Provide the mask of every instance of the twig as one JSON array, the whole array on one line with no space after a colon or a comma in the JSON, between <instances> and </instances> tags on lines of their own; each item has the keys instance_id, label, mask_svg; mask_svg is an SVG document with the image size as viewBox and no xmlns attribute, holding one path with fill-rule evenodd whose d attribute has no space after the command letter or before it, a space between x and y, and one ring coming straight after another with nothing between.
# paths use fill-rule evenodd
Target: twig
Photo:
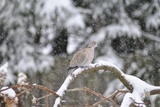
<instances>
[{"instance_id":1,"label":"twig","mask_svg":"<svg viewBox=\"0 0 160 107\"><path fill-rule=\"evenodd\" d=\"M49 97L47 96L45 97L46 101L46 107L49 107Z\"/></svg>"},{"instance_id":2,"label":"twig","mask_svg":"<svg viewBox=\"0 0 160 107\"><path fill-rule=\"evenodd\" d=\"M110 98L106 97L101 94L94 91L88 88L84 87L82 88L78 88L66 90L69 92L72 91L86 91L95 95L103 99L106 99L104 101L108 100L110 102L114 105L117 106L117 104L113 102Z\"/></svg>"},{"instance_id":3,"label":"twig","mask_svg":"<svg viewBox=\"0 0 160 107\"><path fill-rule=\"evenodd\" d=\"M108 96L104 99L100 101L97 102L90 107L95 107L102 103L103 102L109 99L109 98L113 98L114 97L119 93L125 93L129 91L127 90L121 89L117 89L115 92ZM117 105L113 105L116 107L117 107Z\"/></svg>"},{"instance_id":4,"label":"twig","mask_svg":"<svg viewBox=\"0 0 160 107\"><path fill-rule=\"evenodd\" d=\"M16 96L12 98L9 102L9 103L14 102L14 99L19 96L33 89L34 88L38 88L42 90L51 93L37 99L35 100L37 101L41 99L43 99L48 97L52 95L57 96L55 97L59 96L53 91L46 87L41 85L34 84L30 85L32 84L20 85L17 84L17 85L10 86L2 90L0 90L0 94L2 91L5 91L11 88L16 89L24 87L27 88L21 92L17 94L16 95ZM47 100L49 99L45 99Z\"/></svg>"},{"instance_id":5,"label":"twig","mask_svg":"<svg viewBox=\"0 0 160 107\"><path fill-rule=\"evenodd\" d=\"M57 97L59 95L55 94L57 93L55 92L50 89L46 87L41 85L34 84L30 85L32 84L20 85L16 84L18 85L9 86L8 88L1 90L0 91L1 92L6 90L10 88L22 88L23 87L31 89L34 88L38 88L44 91L48 92Z\"/></svg>"},{"instance_id":6,"label":"twig","mask_svg":"<svg viewBox=\"0 0 160 107\"><path fill-rule=\"evenodd\" d=\"M36 101L43 99L52 95L51 93L49 94L48 94L39 98L36 98Z\"/></svg>"},{"instance_id":7,"label":"twig","mask_svg":"<svg viewBox=\"0 0 160 107\"><path fill-rule=\"evenodd\" d=\"M35 87L45 91L50 93L55 96L58 97L58 95L56 94L57 93L48 88L44 86L40 85L34 85Z\"/></svg>"},{"instance_id":8,"label":"twig","mask_svg":"<svg viewBox=\"0 0 160 107\"><path fill-rule=\"evenodd\" d=\"M88 103L89 99L89 98L87 94L88 94L86 90L84 92L85 96L85 100L86 104L85 102L86 105L84 106L88 107L89 105L89 101Z\"/></svg>"}]
</instances>

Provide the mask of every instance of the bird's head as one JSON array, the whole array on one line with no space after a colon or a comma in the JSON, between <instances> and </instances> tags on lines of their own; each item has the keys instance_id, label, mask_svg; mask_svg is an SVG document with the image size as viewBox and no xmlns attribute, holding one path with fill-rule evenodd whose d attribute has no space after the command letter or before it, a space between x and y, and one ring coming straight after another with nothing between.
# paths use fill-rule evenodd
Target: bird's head
<instances>
[{"instance_id":1,"label":"bird's head","mask_svg":"<svg viewBox=\"0 0 160 107\"><path fill-rule=\"evenodd\" d=\"M96 41L91 41L88 46L89 48L93 48L97 47L97 45Z\"/></svg>"}]
</instances>

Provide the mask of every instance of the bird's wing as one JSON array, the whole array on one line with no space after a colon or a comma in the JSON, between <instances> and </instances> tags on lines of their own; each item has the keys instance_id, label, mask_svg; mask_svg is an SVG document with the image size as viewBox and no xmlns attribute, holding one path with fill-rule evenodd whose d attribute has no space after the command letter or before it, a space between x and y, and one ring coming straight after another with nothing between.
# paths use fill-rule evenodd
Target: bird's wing
<instances>
[{"instance_id":1,"label":"bird's wing","mask_svg":"<svg viewBox=\"0 0 160 107\"><path fill-rule=\"evenodd\" d=\"M70 63L70 65L71 67L76 66L84 66L85 62L86 63L88 56L88 55L85 49L82 50L77 52L73 57Z\"/></svg>"}]
</instances>

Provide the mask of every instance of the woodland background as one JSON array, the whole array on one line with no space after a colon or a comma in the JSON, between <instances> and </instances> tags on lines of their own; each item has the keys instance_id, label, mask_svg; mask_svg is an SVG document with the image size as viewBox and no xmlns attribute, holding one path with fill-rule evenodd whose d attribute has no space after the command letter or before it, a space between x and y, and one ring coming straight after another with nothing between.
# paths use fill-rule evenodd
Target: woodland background
<instances>
[{"instance_id":1,"label":"woodland background","mask_svg":"<svg viewBox=\"0 0 160 107\"><path fill-rule=\"evenodd\" d=\"M73 54L78 50L87 46L88 42L92 40L97 40L98 46L95 51L94 63L100 60L104 60L112 63L118 66L123 72L136 76L150 84L160 86L160 0L57 0L0 0L0 61L1 65L8 61L9 65L9 71L5 85L16 84L16 77L18 72L23 72L27 74L29 83L36 83L47 87L55 91L60 87L68 73L66 69ZM94 71L96 72L82 74L71 86L70 88L87 87L106 96L110 94L116 90L124 87L116 77L112 73L104 72L106 73ZM84 103L84 92L71 92L66 95L64 105L80 105ZM148 107L158 107L160 104L160 96L153 96L145 100L149 102ZM100 99L90 95L89 95L89 105ZM34 90L35 97L43 96L45 93L39 90ZM24 102L27 107L31 107L31 100L22 100L22 106ZM54 97L49 97L49 105L53 107ZM45 102L43 99L36 107L43 107ZM25 99L29 99L32 97L29 93ZM109 105L106 101L103 106Z\"/></svg>"}]
</instances>

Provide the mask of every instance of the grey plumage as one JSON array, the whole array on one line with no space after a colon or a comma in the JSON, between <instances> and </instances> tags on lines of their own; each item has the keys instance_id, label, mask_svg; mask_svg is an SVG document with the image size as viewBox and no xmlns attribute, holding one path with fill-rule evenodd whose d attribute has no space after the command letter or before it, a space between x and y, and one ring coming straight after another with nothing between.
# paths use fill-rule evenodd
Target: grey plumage
<instances>
[{"instance_id":1,"label":"grey plumage","mask_svg":"<svg viewBox=\"0 0 160 107\"><path fill-rule=\"evenodd\" d=\"M87 66L93 61L94 55L94 50L96 46L97 48L97 45L95 41L93 41L89 43L88 47L83 49L79 51L74 54L72 60L71 58L70 64L68 70L73 69L71 68L75 68Z\"/></svg>"}]
</instances>

